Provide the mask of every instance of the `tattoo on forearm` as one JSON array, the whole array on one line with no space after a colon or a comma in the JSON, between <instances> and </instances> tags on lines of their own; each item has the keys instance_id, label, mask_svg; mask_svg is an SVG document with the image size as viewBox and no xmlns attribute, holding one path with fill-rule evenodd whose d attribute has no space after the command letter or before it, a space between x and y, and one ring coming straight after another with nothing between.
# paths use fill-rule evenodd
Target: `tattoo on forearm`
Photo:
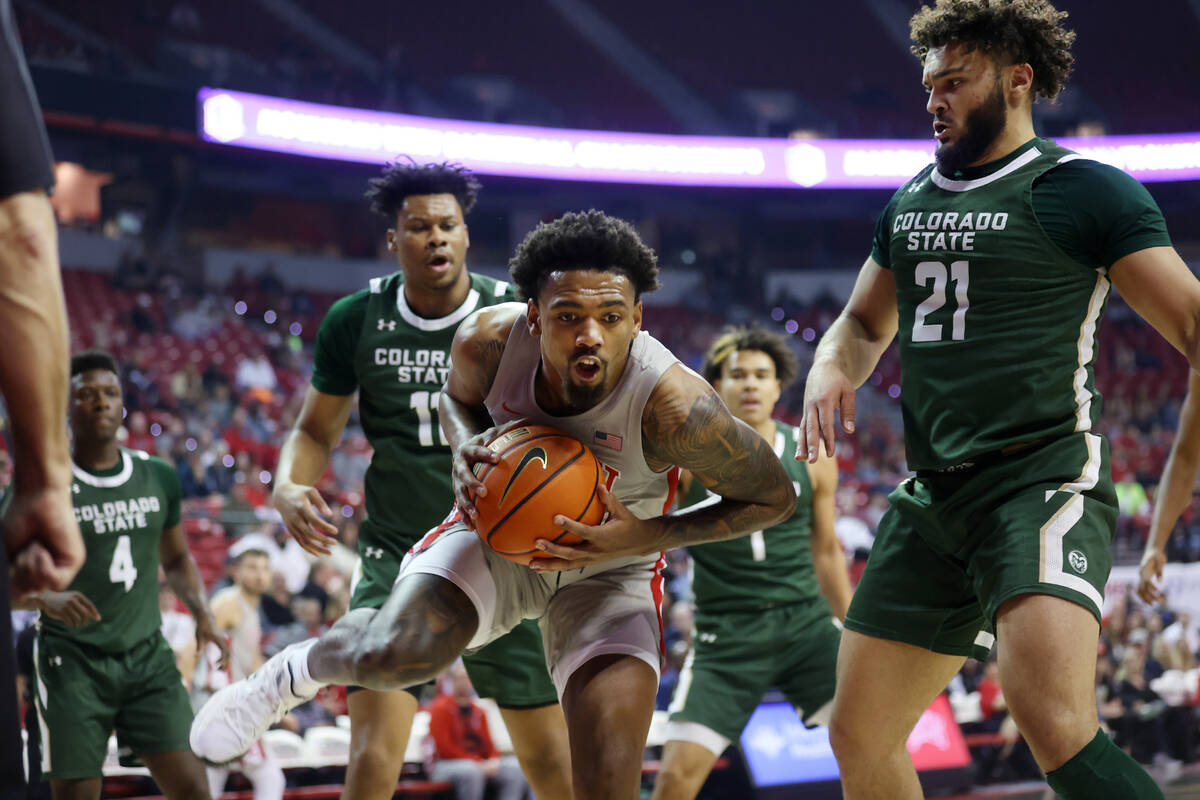
<instances>
[{"instance_id":1,"label":"tattoo on forearm","mask_svg":"<svg viewBox=\"0 0 1200 800\"><path fill-rule=\"evenodd\" d=\"M649 409L643 424L645 449L650 459L687 468L706 489L726 499L714 505L662 520L662 546L671 547L738 536L780 522L780 509L787 506L793 496L791 483L772 449L763 438L747 426L735 420L715 393L710 390L693 397L676 392L662 397Z\"/></svg>"}]
</instances>

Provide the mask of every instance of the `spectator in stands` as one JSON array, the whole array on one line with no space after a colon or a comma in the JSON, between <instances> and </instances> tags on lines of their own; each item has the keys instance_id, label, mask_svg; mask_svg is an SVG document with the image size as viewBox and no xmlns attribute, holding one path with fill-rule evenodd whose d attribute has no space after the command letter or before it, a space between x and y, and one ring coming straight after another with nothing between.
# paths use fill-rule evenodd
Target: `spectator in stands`
<instances>
[{"instance_id":1,"label":"spectator in stands","mask_svg":"<svg viewBox=\"0 0 1200 800\"><path fill-rule=\"evenodd\" d=\"M673 600L691 601L692 597L691 582L690 559L685 548L676 548L667 552L667 565L663 572L666 583L667 592Z\"/></svg>"},{"instance_id":2,"label":"spectator in stands","mask_svg":"<svg viewBox=\"0 0 1200 800\"><path fill-rule=\"evenodd\" d=\"M1180 611L1172 622L1163 630L1162 638L1172 649L1171 663L1163 662L1170 669L1178 669L1186 671L1197 667L1196 652L1200 647L1200 632L1192 623L1190 614L1185 611Z\"/></svg>"},{"instance_id":3,"label":"spectator in stands","mask_svg":"<svg viewBox=\"0 0 1200 800\"><path fill-rule=\"evenodd\" d=\"M181 410L190 412L199 409L204 399L203 379L195 361L189 361L172 376L170 383L171 392L177 405Z\"/></svg>"},{"instance_id":4,"label":"spectator in stands","mask_svg":"<svg viewBox=\"0 0 1200 800\"><path fill-rule=\"evenodd\" d=\"M133 411L127 416L126 425L128 435L124 444L128 448L147 452L152 455L156 454L157 439L149 433L147 417L143 411Z\"/></svg>"},{"instance_id":5,"label":"spectator in stands","mask_svg":"<svg viewBox=\"0 0 1200 800\"><path fill-rule=\"evenodd\" d=\"M449 679L452 685L451 691L441 694L430 706L430 733L434 742L434 764L431 777L436 781L448 781L454 785L458 800L482 800L489 782L496 787L496 800L520 800L526 796L528 786L514 755L502 756L492 742L484 709L475 702L475 694L464 666L459 660L442 676Z\"/></svg>"},{"instance_id":6,"label":"spectator in stands","mask_svg":"<svg viewBox=\"0 0 1200 800\"><path fill-rule=\"evenodd\" d=\"M217 492L215 479L209 474L210 470L204 463L203 453L197 449L187 453L186 457L175 466L180 479L184 499L206 497Z\"/></svg>"},{"instance_id":7,"label":"spectator in stands","mask_svg":"<svg viewBox=\"0 0 1200 800\"><path fill-rule=\"evenodd\" d=\"M247 274L245 265L238 264L234 268L234 270L229 282L226 287L226 293L230 296L236 299L243 299L254 289L254 285Z\"/></svg>"},{"instance_id":8,"label":"spectator in stands","mask_svg":"<svg viewBox=\"0 0 1200 800\"><path fill-rule=\"evenodd\" d=\"M266 295L271 296L282 294L284 287L283 281L279 276L277 269L274 263L269 263L258 276L257 281L257 287L259 291Z\"/></svg>"},{"instance_id":9,"label":"spectator in stands","mask_svg":"<svg viewBox=\"0 0 1200 800\"><path fill-rule=\"evenodd\" d=\"M999 747L984 748L980 754L981 772L984 778L1024 778L1039 777L1041 773L1027 746L1023 744L1018 729L1009 712L999 680L999 664L992 659L985 664L977 689L980 695L980 709L984 717L980 727L984 731L997 734L1002 738Z\"/></svg>"},{"instance_id":10,"label":"spectator in stands","mask_svg":"<svg viewBox=\"0 0 1200 800\"><path fill-rule=\"evenodd\" d=\"M122 256L113 275L113 286L119 289L138 290L145 289L152 285L154 277L152 267L147 259L131 250L127 250Z\"/></svg>"},{"instance_id":11,"label":"spectator in stands","mask_svg":"<svg viewBox=\"0 0 1200 800\"><path fill-rule=\"evenodd\" d=\"M1144 647L1131 646L1126 649L1117 678L1115 697L1120 703L1121 715L1110 720L1110 725L1116 733L1116 742L1142 764L1157 763L1177 770L1180 765L1168 756L1164 713L1167 706L1160 696L1150 688L1146 672L1147 663ZM1144 634L1146 629L1137 629Z\"/></svg>"},{"instance_id":12,"label":"spectator in stands","mask_svg":"<svg viewBox=\"0 0 1200 800\"><path fill-rule=\"evenodd\" d=\"M668 648L678 641L683 641L690 649L694 630L695 613L691 602L684 600L678 600L672 604L669 614L667 628L663 635L665 644Z\"/></svg>"},{"instance_id":13,"label":"spectator in stands","mask_svg":"<svg viewBox=\"0 0 1200 800\"><path fill-rule=\"evenodd\" d=\"M319 635L325 631L327 627L324 623L323 604L321 598L312 593L293 595L290 602L290 610L294 621L278 630L264 649L267 656L272 656L290 645Z\"/></svg>"},{"instance_id":14,"label":"spectator in stands","mask_svg":"<svg viewBox=\"0 0 1200 800\"><path fill-rule=\"evenodd\" d=\"M874 536L869 525L858 516L858 504L860 492L856 491L853 486L846 485L839 488L836 494L838 514L835 524L835 533L844 550L850 553L855 553L860 551L869 552L873 544Z\"/></svg>"},{"instance_id":15,"label":"spectator in stands","mask_svg":"<svg viewBox=\"0 0 1200 800\"><path fill-rule=\"evenodd\" d=\"M235 386L261 402L269 403L273 401L273 394L278 384L277 376L273 367L264 352L260 350L251 357L245 358L238 365L235 378Z\"/></svg>"},{"instance_id":16,"label":"spectator in stands","mask_svg":"<svg viewBox=\"0 0 1200 800\"><path fill-rule=\"evenodd\" d=\"M176 664L185 686L190 686L196 664L197 652L195 636L195 621L190 614L179 611L176 597L168 585L162 583L159 590L159 605L162 621L161 632L174 653Z\"/></svg>"}]
</instances>

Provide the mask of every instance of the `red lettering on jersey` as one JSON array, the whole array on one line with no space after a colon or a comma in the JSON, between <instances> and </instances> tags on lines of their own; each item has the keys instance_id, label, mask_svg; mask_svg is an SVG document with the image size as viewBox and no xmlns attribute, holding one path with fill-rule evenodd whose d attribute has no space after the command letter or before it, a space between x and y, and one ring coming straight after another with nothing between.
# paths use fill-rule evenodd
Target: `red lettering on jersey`
<instances>
[{"instance_id":1,"label":"red lettering on jersey","mask_svg":"<svg viewBox=\"0 0 1200 800\"><path fill-rule=\"evenodd\" d=\"M602 462L600 462L600 466L604 469L607 475L605 483L605 488L610 491L612 491L615 481L620 475L620 471Z\"/></svg>"}]
</instances>

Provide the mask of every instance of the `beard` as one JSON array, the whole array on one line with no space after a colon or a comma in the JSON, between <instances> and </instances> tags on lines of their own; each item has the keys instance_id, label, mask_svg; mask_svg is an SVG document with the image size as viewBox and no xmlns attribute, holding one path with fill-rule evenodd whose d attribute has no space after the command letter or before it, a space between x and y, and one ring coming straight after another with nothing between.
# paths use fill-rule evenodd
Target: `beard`
<instances>
[{"instance_id":1,"label":"beard","mask_svg":"<svg viewBox=\"0 0 1200 800\"><path fill-rule=\"evenodd\" d=\"M606 387L607 363L601 362L600 380L593 384L579 384L572 379L569 369L565 382L564 380L567 398L572 407L579 409L590 409L600 402L604 398Z\"/></svg>"},{"instance_id":2,"label":"beard","mask_svg":"<svg viewBox=\"0 0 1200 800\"><path fill-rule=\"evenodd\" d=\"M935 149L935 157L940 173L949 176L979 160L1006 127L1006 104L1001 82L997 80L992 93L981 105L967 114L963 122L963 131L955 143L941 144Z\"/></svg>"}]
</instances>

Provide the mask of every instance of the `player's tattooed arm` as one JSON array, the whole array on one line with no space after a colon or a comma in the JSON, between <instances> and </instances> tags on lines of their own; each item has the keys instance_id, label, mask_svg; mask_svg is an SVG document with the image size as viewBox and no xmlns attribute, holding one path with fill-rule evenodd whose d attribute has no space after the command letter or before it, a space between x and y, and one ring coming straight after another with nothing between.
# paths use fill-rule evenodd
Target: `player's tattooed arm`
<instances>
[{"instance_id":1,"label":"player's tattooed arm","mask_svg":"<svg viewBox=\"0 0 1200 800\"><path fill-rule=\"evenodd\" d=\"M736 537L780 523L795 513L795 491L777 456L765 439L747 425L735 418L709 384L689 370L675 366L663 377L649 399L643 415L643 447L650 465L661 469L674 464L686 470L709 491L723 498L720 502L657 520L660 533L655 550Z\"/></svg>"},{"instance_id":2,"label":"player's tattooed arm","mask_svg":"<svg viewBox=\"0 0 1200 800\"><path fill-rule=\"evenodd\" d=\"M451 364L446 383L442 390L439 405L439 420L452 452L452 480L456 503L470 521L475 515L472 499L483 487L471 470L474 465L481 462L493 463L499 458L485 447L496 433L484 402L493 383L509 336L514 325L524 324L524 304L508 303L480 310L465 320L456 332L451 349Z\"/></svg>"},{"instance_id":3,"label":"player's tattooed arm","mask_svg":"<svg viewBox=\"0 0 1200 800\"><path fill-rule=\"evenodd\" d=\"M535 559L530 566L539 571L562 571L633 555L646 555L681 546L733 538L780 523L794 513L796 500L794 488L775 453L758 433L733 417L712 387L695 373L681 366L673 366L664 374L648 400L642 418L642 445L648 466L659 471L675 466L686 470L705 487L722 498L714 504L695 506L678 515L639 519L602 485L597 492L609 515L600 526L587 526L559 514L554 523L579 536L583 541L572 546L539 539L536 545L547 557Z\"/></svg>"}]
</instances>

